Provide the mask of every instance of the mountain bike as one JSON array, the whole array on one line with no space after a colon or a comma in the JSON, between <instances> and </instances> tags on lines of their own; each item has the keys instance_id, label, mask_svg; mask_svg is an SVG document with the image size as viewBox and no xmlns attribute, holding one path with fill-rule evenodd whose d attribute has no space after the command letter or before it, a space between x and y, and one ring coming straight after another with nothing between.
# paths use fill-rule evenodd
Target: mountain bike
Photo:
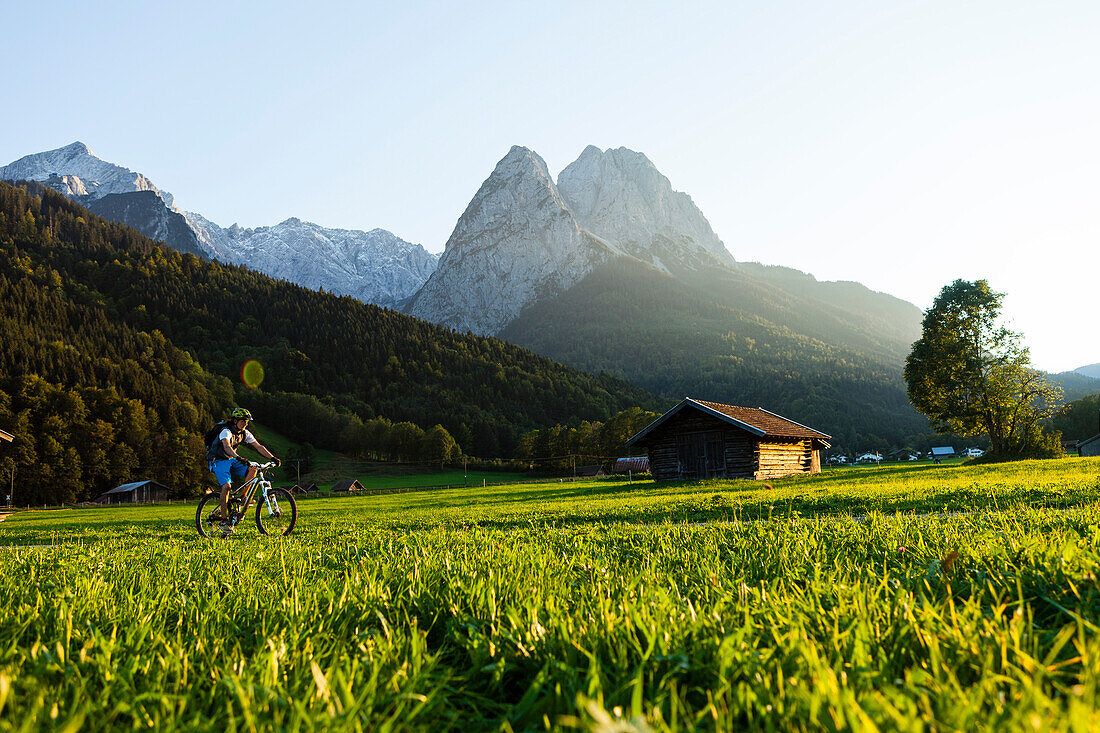
<instances>
[{"instance_id":1,"label":"mountain bike","mask_svg":"<svg viewBox=\"0 0 1100 733\"><path fill-rule=\"evenodd\" d=\"M250 463L257 471L254 477L236 489L231 490L227 498L230 525L234 527L243 519L253 500L257 499L255 521L260 533L264 535L282 536L289 535L295 526L297 514L296 502L290 492L282 488L273 488L263 473L276 465L274 461L263 464ZM203 537L214 538L223 536L219 492L212 492L203 497L197 509L195 521L197 530Z\"/></svg>"}]
</instances>

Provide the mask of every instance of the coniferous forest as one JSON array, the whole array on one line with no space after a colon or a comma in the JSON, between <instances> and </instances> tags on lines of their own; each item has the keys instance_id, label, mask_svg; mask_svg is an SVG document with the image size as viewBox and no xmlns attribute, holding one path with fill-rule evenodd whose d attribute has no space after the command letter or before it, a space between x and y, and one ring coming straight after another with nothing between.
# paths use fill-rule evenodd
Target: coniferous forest
<instances>
[{"instance_id":1,"label":"coniferous forest","mask_svg":"<svg viewBox=\"0 0 1100 733\"><path fill-rule=\"evenodd\" d=\"M15 503L84 500L124 481L152 477L183 493L198 492L206 480L201 436L233 403L253 407L257 420L295 440L382 457L412 456L389 436L386 445L369 446L378 426L397 425L425 445L432 439L448 447L437 426L467 454L483 457L511 456L522 433L545 426L604 420L632 406L658 410L665 403L644 390L606 375L590 376L499 340L463 334L348 298L313 291L239 267L209 262L170 249L126 227L102 220L54 191L33 183L21 188L0 183L0 328L5 346L0 353L0 426L16 436L0 461L3 476L15 469ZM255 359L263 366L264 379L258 391L243 387L238 377L243 363Z\"/></svg>"}]
</instances>

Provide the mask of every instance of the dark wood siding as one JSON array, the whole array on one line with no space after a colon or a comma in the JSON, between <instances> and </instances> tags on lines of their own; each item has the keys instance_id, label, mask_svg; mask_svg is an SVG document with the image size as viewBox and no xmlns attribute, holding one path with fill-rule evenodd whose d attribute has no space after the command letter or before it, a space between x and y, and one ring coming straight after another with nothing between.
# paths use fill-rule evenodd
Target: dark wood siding
<instances>
[{"instance_id":1,"label":"dark wood siding","mask_svg":"<svg viewBox=\"0 0 1100 733\"><path fill-rule=\"evenodd\" d=\"M753 478L755 470L755 441L752 435L721 420L692 410L677 414L646 438L651 473L656 480L667 480L724 477Z\"/></svg>"}]
</instances>

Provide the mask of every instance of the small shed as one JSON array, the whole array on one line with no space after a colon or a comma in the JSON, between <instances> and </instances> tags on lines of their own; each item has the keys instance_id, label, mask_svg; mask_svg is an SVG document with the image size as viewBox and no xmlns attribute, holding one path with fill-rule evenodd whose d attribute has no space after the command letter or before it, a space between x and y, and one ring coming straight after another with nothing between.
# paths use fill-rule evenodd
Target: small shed
<instances>
[{"instance_id":1,"label":"small shed","mask_svg":"<svg viewBox=\"0 0 1100 733\"><path fill-rule=\"evenodd\" d=\"M303 489L307 493L312 493L318 491L318 487L316 483L311 483Z\"/></svg>"},{"instance_id":2,"label":"small shed","mask_svg":"<svg viewBox=\"0 0 1100 733\"><path fill-rule=\"evenodd\" d=\"M1076 448L1078 456L1091 457L1100 456L1100 433L1090 438L1078 442Z\"/></svg>"},{"instance_id":3,"label":"small shed","mask_svg":"<svg viewBox=\"0 0 1100 733\"><path fill-rule=\"evenodd\" d=\"M602 465L596 464L597 465L579 466L575 466L575 475L578 477L594 477L605 476L607 475Z\"/></svg>"},{"instance_id":4,"label":"small shed","mask_svg":"<svg viewBox=\"0 0 1100 733\"><path fill-rule=\"evenodd\" d=\"M297 484L279 487L286 490L291 494L301 494L306 492L306 489L301 486Z\"/></svg>"},{"instance_id":5,"label":"small shed","mask_svg":"<svg viewBox=\"0 0 1100 733\"><path fill-rule=\"evenodd\" d=\"M931 457L935 460L940 460L948 458L953 458L955 455L955 448L948 446L943 447L931 447Z\"/></svg>"},{"instance_id":6,"label":"small shed","mask_svg":"<svg viewBox=\"0 0 1100 733\"><path fill-rule=\"evenodd\" d=\"M820 451L830 446L831 436L762 408L750 408L686 398L625 442L628 447L646 447L654 480L700 479L717 477L767 479L799 473L816 473L821 471Z\"/></svg>"},{"instance_id":7,"label":"small shed","mask_svg":"<svg viewBox=\"0 0 1100 733\"><path fill-rule=\"evenodd\" d=\"M637 457L620 458L616 460L613 469L613 473L617 474L634 473L645 473L649 472L649 461L648 456L639 456Z\"/></svg>"},{"instance_id":8,"label":"small shed","mask_svg":"<svg viewBox=\"0 0 1100 733\"><path fill-rule=\"evenodd\" d=\"M147 503L167 501L169 488L153 480L144 480L121 485L106 492L95 499L95 503L106 504Z\"/></svg>"},{"instance_id":9,"label":"small shed","mask_svg":"<svg viewBox=\"0 0 1100 733\"><path fill-rule=\"evenodd\" d=\"M365 491L365 487L357 480L343 480L334 484L333 489L334 492L358 492Z\"/></svg>"}]
</instances>

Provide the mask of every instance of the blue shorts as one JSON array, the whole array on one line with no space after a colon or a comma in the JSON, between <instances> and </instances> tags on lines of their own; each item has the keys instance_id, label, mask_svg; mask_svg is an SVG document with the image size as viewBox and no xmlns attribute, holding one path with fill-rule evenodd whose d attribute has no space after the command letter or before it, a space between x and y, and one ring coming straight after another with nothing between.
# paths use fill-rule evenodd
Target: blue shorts
<instances>
[{"instance_id":1,"label":"blue shorts","mask_svg":"<svg viewBox=\"0 0 1100 733\"><path fill-rule=\"evenodd\" d=\"M218 483L219 487L231 482L231 476L243 477L247 474L248 468L247 464L241 462L235 459L216 459L209 462L209 469L214 475Z\"/></svg>"}]
</instances>

